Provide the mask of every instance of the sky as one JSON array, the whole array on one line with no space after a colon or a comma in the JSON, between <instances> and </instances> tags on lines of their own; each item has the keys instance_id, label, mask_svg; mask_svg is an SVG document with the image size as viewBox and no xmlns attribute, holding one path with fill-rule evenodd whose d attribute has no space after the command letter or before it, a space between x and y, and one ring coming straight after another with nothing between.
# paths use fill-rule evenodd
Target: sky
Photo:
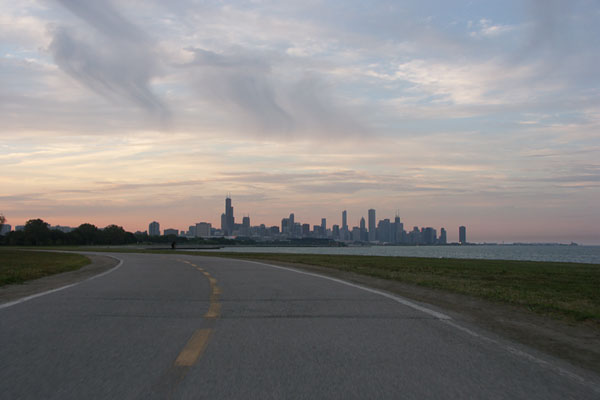
<instances>
[{"instance_id":1,"label":"sky","mask_svg":"<svg viewBox=\"0 0 600 400\"><path fill-rule=\"evenodd\" d=\"M458 225L466 225L469 242L572 242L600 245L600 4L597 0L405 1L304 0L300 1L161 1L0 0L0 211L14 227L36 217L55 225L77 226L85 221L101 227L115 223L130 231L145 230L154 219L164 228L184 229L202 220L219 227L226 194L231 194L237 220L250 214L252 224L276 225L293 211L298 222L341 224L341 211L347 209L349 226L355 226L371 207L377 210L377 219L400 217L408 230L415 226L445 227L450 241L458 240Z\"/></svg>"}]
</instances>

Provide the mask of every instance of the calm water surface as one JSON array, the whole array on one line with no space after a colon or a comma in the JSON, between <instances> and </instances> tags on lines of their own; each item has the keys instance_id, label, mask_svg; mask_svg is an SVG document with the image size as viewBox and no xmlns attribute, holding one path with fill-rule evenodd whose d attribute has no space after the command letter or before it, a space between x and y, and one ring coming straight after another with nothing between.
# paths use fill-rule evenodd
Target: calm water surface
<instances>
[{"instance_id":1,"label":"calm water surface","mask_svg":"<svg viewBox=\"0 0 600 400\"><path fill-rule=\"evenodd\" d=\"M486 259L546 261L589 263L600 264L600 246L523 245L476 245L474 246L381 246L359 247L228 247L215 251L244 252L316 254L364 255L377 256L393 256L416 257Z\"/></svg>"}]
</instances>

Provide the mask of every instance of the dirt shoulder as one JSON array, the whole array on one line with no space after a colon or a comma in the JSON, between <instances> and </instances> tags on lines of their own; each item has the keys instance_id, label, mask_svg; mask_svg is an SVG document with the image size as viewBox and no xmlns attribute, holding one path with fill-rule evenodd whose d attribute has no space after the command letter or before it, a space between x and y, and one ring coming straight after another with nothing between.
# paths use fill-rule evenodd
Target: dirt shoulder
<instances>
[{"instance_id":1,"label":"dirt shoulder","mask_svg":"<svg viewBox=\"0 0 600 400\"><path fill-rule=\"evenodd\" d=\"M383 290L438 307L457 321L464 321L505 338L528 346L567 361L574 365L594 372L600 375L600 331L597 326L572 323L543 316L514 306L492 302L468 296L381 279L349 272L309 265L273 261L269 260L264 262L275 265L285 266L326 275L362 285Z\"/></svg>"},{"instance_id":2,"label":"dirt shoulder","mask_svg":"<svg viewBox=\"0 0 600 400\"><path fill-rule=\"evenodd\" d=\"M108 270L117 265L118 261L114 258L106 256L85 254L91 261L91 263L75 271L71 271L45 277L26 282L22 284L13 284L0 287L0 304L16 300L25 297L68 285L84 280Z\"/></svg>"}]
</instances>

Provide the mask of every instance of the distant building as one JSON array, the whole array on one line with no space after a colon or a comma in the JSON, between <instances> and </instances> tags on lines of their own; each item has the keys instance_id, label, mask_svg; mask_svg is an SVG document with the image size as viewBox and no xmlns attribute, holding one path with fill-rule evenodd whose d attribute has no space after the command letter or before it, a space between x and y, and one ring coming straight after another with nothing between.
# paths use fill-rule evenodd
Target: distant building
<instances>
[{"instance_id":1,"label":"distant building","mask_svg":"<svg viewBox=\"0 0 600 400\"><path fill-rule=\"evenodd\" d=\"M295 222L292 228L292 233L293 237L301 237L302 235L302 224L298 222Z\"/></svg>"},{"instance_id":2,"label":"distant building","mask_svg":"<svg viewBox=\"0 0 600 400\"><path fill-rule=\"evenodd\" d=\"M369 209L368 212L368 240L372 242L376 242L376 213L375 209Z\"/></svg>"},{"instance_id":3,"label":"distant building","mask_svg":"<svg viewBox=\"0 0 600 400\"><path fill-rule=\"evenodd\" d=\"M221 232L225 232L227 223L226 221L226 217L225 213L222 213L221 216Z\"/></svg>"},{"instance_id":4,"label":"distant building","mask_svg":"<svg viewBox=\"0 0 600 400\"><path fill-rule=\"evenodd\" d=\"M301 225L303 226L301 227L302 231L302 237L309 237L310 235L310 225L307 223Z\"/></svg>"},{"instance_id":5,"label":"distant building","mask_svg":"<svg viewBox=\"0 0 600 400\"><path fill-rule=\"evenodd\" d=\"M242 222L242 227L245 228L250 228L250 217L248 216L244 216Z\"/></svg>"},{"instance_id":6,"label":"distant building","mask_svg":"<svg viewBox=\"0 0 600 400\"><path fill-rule=\"evenodd\" d=\"M154 221L150 223L149 226L148 233L149 231L149 236L160 236L160 225L158 222Z\"/></svg>"},{"instance_id":7,"label":"distant building","mask_svg":"<svg viewBox=\"0 0 600 400\"><path fill-rule=\"evenodd\" d=\"M441 228L440 232L440 236L438 240L438 244L443 245L447 244L447 234L445 228Z\"/></svg>"},{"instance_id":8,"label":"distant building","mask_svg":"<svg viewBox=\"0 0 600 400\"><path fill-rule=\"evenodd\" d=\"M320 237L322 234L321 230L321 226L319 225L313 225L313 236L316 237Z\"/></svg>"},{"instance_id":9,"label":"distant building","mask_svg":"<svg viewBox=\"0 0 600 400\"><path fill-rule=\"evenodd\" d=\"M459 229L459 243L461 244L465 244L467 243L466 236L466 227L464 226L460 226Z\"/></svg>"},{"instance_id":10,"label":"distant building","mask_svg":"<svg viewBox=\"0 0 600 400\"><path fill-rule=\"evenodd\" d=\"M5 224L2 227L1 231L0 229L0 235L5 235L12 231L12 226L9 224Z\"/></svg>"},{"instance_id":11,"label":"distant building","mask_svg":"<svg viewBox=\"0 0 600 400\"><path fill-rule=\"evenodd\" d=\"M419 226L414 226L412 231L408 233L408 242L411 244L420 244L421 242L421 233L418 227Z\"/></svg>"},{"instance_id":12,"label":"distant building","mask_svg":"<svg viewBox=\"0 0 600 400\"><path fill-rule=\"evenodd\" d=\"M392 242L397 244L399 243L403 243L404 239L405 232L404 231L404 226L402 222L401 223L400 218L397 214L394 221L392 225Z\"/></svg>"},{"instance_id":13,"label":"distant building","mask_svg":"<svg viewBox=\"0 0 600 400\"><path fill-rule=\"evenodd\" d=\"M432 245L436 243L437 241L437 233L435 229L431 227L427 227L422 229L421 234L421 242L424 244L428 245Z\"/></svg>"},{"instance_id":14,"label":"distant building","mask_svg":"<svg viewBox=\"0 0 600 400\"><path fill-rule=\"evenodd\" d=\"M204 238L212 236L211 235L211 230L212 228L211 223L204 222L200 222L195 225L195 237L200 237Z\"/></svg>"},{"instance_id":15,"label":"distant building","mask_svg":"<svg viewBox=\"0 0 600 400\"><path fill-rule=\"evenodd\" d=\"M227 195L225 202L225 209L224 218L222 215L222 224L221 228L225 236L231 236L233 233L235 222L234 213L234 209L232 206L232 202L231 198Z\"/></svg>"},{"instance_id":16,"label":"distant building","mask_svg":"<svg viewBox=\"0 0 600 400\"><path fill-rule=\"evenodd\" d=\"M332 239L337 240L341 239L340 238L340 230L339 225L335 224L332 227Z\"/></svg>"},{"instance_id":17,"label":"distant building","mask_svg":"<svg viewBox=\"0 0 600 400\"><path fill-rule=\"evenodd\" d=\"M361 229L358 227L353 227L353 228L351 232L352 240L355 241L361 241Z\"/></svg>"},{"instance_id":18,"label":"distant building","mask_svg":"<svg viewBox=\"0 0 600 400\"><path fill-rule=\"evenodd\" d=\"M15 231L23 231L25 229L25 225L19 225L15 226Z\"/></svg>"},{"instance_id":19,"label":"distant building","mask_svg":"<svg viewBox=\"0 0 600 400\"><path fill-rule=\"evenodd\" d=\"M289 228L289 218L283 218L281 222L281 233L284 234L289 234L290 229Z\"/></svg>"},{"instance_id":20,"label":"distant building","mask_svg":"<svg viewBox=\"0 0 600 400\"><path fill-rule=\"evenodd\" d=\"M391 234L392 232L391 227L391 223L389 219L383 219L385 220L380 220L378 223L376 239L377 240L384 243L389 243L392 241L391 238Z\"/></svg>"},{"instance_id":21,"label":"distant building","mask_svg":"<svg viewBox=\"0 0 600 400\"><path fill-rule=\"evenodd\" d=\"M327 235L326 218L322 218L321 221L321 235L324 237L328 236Z\"/></svg>"},{"instance_id":22,"label":"distant building","mask_svg":"<svg viewBox=\"0 0 600 400\"><path fill-rule=\"evenodd\" d=\"M173 235L177 236L179 235L179 231L178 229L168 228L169 229L165 229L163 233L164 236Z\"/></svg>"},{"instance_id":23,"label":"distant building","mask_svg":"<svg viewBox=\"0 0 600 400\"><path fill-rule=\"evenodd\" d=\"M363 217L361 217L360 222L360 237L359 241L367 241L368 239L368 233L366 229L366 225L365 218Z\"/></svg>"},{"instance_id":24,"label":"distant building","mask_svg":"<svg viewBox=\"0 0 600 400\"><path fill-rule=\"evenodd\" d=\"M342 225L340 233L340 239L343 240L348 240L349 232L348 233L347 216L347 212L345 209L342 213Z\"/></svg>"}]
</instances>

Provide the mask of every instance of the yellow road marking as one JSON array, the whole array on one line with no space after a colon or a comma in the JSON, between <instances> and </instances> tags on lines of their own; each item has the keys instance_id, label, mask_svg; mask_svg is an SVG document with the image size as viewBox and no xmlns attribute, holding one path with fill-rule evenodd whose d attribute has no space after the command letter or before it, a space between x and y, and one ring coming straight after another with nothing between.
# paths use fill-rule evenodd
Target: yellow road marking
<instances>
[{"instance_id":1,"label":"yellow road marking","mask_svg":"<svg viewBox=\"0 0 600 400\"><path fill-rule=\"evenodd\" d=\"M175 361L175 366L181 366L188 367L194 365L194 364L203 352L206 347L207 343L212 332L212 329L198 329L192 336L189 340L186 345L180 353Z\"/></svg>"},{"instance_id":2,"label":"yellow road marking","mask_svg":"<svg viewBox=\"0 0 600 400\"><path fill-rule=\"evenodd\" d=\"M181 367L190 367L194 365L205 349L212 333L212 329L200 329L194 332L194 333L180 353L175 361L174 365ZM209 308L203 318L211 319L219 317L221 310L221 305L218 301L218 296L222 293L221 289L217 286L217 280L210 275L207 271L195 264L183 259L178 259L178 261L185 263L195 268L206 276L210 283L210 299Z\"/></svg>"},{"instance_id":3,"label":"yellow road marking","mask_svg":"<svg viewBox=\"0 0 600 400\"><path fill-rule=\"evenodd\" d=\"M216 318L220 315L221 305L220 303L212 301L212 298L210 304L209 309L207 312L204 316L204 318Z\"/></svg>"}]
</instances>

